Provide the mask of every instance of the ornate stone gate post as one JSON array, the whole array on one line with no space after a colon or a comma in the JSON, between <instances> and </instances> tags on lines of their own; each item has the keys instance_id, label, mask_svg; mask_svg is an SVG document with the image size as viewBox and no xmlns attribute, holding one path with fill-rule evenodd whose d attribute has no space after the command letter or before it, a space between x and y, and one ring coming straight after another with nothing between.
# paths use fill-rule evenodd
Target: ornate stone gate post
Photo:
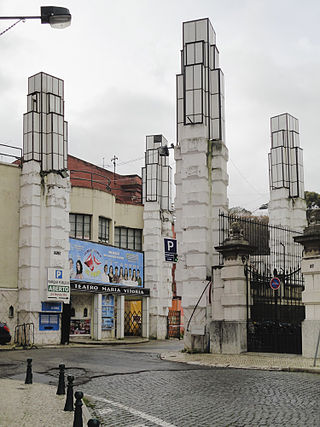
<instances>
[{"instance_id":1,"label":"ornate stone gate post","mask_svg":"<svg viewBox=\"0 0 320 427\"><path fill-rule=\"evenodd\" d=\"M209 324L210 342L211 353L238 354L247 351L247 307L248 303L247 296L247 282L245 274L245 264L248 256L254 249L244 237L240 229L240 224L236 222L231 225L230 237L225 240L222 245L215 249L224 256L224 264L221 270L221 282L219 290L221 294L220 299L222 319L214 320ZM215 290L215 282L213 282L213 294ZM214 310L212 314L213 320L215 316Z\"/></svg>"},{"instance_id":2,"label":"ornate stone gate post","mask_svg":"<svg viewBox=\"0 0 320 427\"><path fill-rule=\"evenodd\" d=\"M302 353L304 357L314 357L316 349L317 341L320 329L320 208L313 212L309 225L304 230L304 234L294 237L294 240L304 246L304 252L301 269L304 279L305 290L302 293L302 300L305 305L305 319L302 323Z\"/></svg>"}]
</instances>

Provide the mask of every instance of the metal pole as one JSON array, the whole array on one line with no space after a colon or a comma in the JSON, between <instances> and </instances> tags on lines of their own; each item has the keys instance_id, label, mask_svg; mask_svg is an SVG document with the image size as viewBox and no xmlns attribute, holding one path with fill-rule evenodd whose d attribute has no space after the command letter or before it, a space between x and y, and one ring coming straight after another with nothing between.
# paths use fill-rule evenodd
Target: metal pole
<instances>
[{"instance_id":1,"label":"metal pole","mask_svg":"<svg viewBox=\"0 0 320 427\"><path fill-rule=\"evenodd\" d=\"M19 19L17 20L34 19L41 19L41 16L10 16L2 17L1 15L0 20L12 20Z\"/></svg>"},{"instance_id":2,"label":"metal pole","mask_svg":"<svg viewBox=\"0 0 320 427\"><path fill-rule=\"evenodd\" d=\"M316 361L318 353L319 346L320 340L320 329L319 331L317 343L315 355L314 359L314 363L313 365L315 368L316 364Z\"/></svg>"}]
</instances>

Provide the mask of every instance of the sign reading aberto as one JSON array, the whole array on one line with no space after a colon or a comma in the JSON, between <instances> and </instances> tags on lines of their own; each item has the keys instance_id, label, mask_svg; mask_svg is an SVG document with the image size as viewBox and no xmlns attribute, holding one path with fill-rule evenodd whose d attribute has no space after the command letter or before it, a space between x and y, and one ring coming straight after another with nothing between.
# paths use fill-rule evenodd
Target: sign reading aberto
<instances>
[{"instance_id":1,"label":"sign reading aberto","mask_svg":"<svg viewBox=\"0 0 320 427\"><path fill-rule=\"evenodd\" d=\"M48 267L47 294L47 299L51 301L62 301L66 303L70 303L70 281L68 273L70 273L61 268L54 268Z\"/></svg>"}]
</instances>

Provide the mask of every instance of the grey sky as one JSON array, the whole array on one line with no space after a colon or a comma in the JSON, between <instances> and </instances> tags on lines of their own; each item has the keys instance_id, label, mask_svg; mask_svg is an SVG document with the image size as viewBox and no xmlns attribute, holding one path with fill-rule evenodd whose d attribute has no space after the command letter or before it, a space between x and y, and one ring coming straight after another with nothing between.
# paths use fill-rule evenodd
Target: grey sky
<instances>
[{"instance_id":1,"label":"grey sky","mask_svg":"<svg viewBox=\"0 0 320 427\"><path fill-rule=\"evenodd\" d=\"M300 123L301 144L304 151L305 189L320 192L318 134L320 102L320 35L319 30L320 2L313 0L303 2L296 0L117 0L60 0L51 4L68 7L73 15L72 26L64 30L55 30L36 21L22 22L0 37L0 142L22 146L22 116L26 109L27 78L41 70L65 80L66 119L69 123L69 153L99 165L108 164L115 153L119 159L118 173L141 173L142 160L134 160L143 157L146 134L162 133L170 142L175 142L175 75L180 72L180 58L182 21L204 17L209 17L217 34L217 43L220 54L220 64L225 76L226 106L226 141L230 157L228 169L230 179L229 196L230 206L240 205L252 210L268 200L268 178L267 155L270 143L269 117L286 111L298 118ZM36 0L0 0L0 15L38 15L43 2ZM9 25L10 21L1 21L0 32Z\"/></svg>"}]
</instances>

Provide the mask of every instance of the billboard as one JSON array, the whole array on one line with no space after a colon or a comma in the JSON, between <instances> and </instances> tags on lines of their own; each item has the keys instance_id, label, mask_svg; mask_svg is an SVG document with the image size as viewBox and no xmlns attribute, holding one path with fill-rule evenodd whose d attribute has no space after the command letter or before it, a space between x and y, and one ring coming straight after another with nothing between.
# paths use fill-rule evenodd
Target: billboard
<instances>
[{"instance_id":1,"label":"billboard","mask_svg":"<svg viewBox=\"0 0 320 427\"><path fill-rule=\"evenodd\" d=\"M69 254L70 272L70 279L80 282L88 282L100 284L116 284L126 286L143 287L143 268L144 264L143 257L143 253L122 249L101 244L84 241L70 238L70 250Z\"/></svg>"}]
</instances>

